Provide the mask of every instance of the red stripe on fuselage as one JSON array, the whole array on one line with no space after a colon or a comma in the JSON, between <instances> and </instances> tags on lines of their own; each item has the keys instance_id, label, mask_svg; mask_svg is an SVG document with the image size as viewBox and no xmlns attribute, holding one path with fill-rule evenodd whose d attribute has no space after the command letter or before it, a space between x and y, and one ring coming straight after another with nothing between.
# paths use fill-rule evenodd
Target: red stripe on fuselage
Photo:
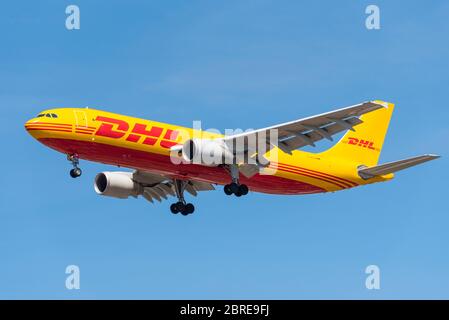
<instances>
[{"instance_id":1,"label":"red stripe on fuselage","mask_svg":"<svg viewBox=\"0 0 449 320\"><path fill-rule=\"evenodd\" d=\"M73 129L70 127L55 125L26 125L25 127L26 129L39 128L48 128L63 129L69 130Z\"/></svg>"},{"instance_id":2,"label":"red stripe on fuselage","mask_svg":"<svg viewBox=\"0 0 449 320\"><path fill-rule=\"evenodd\" d=\"M292 166L294 165L280 163L272 162L272 164L276 165L276 164L291 168L292 169L297 169L302 170L319 175L344 184L349 187L359 186L358 185L358 184L352 181L336 176L326 173L310 169L297 166Z\"/></svg>"},{"instance_id":3,"label":"red stripe on fuselage","mask_svg":"<svg viewBox=\"0 0 449 320\"><path fill-rule=\"evenodd\" d=\"M77 128L74 130L82 132L88 132L92 133L96 130L87 129Z\"/></svg>"},{"instance_id":4,"label":"red stripe on fuselage","mask_svg":"<svg viewBox=\"0 0 449 320\"><path fill-rule=\"evenodd\" d=\"M73 126L70 124L55 123L49 122L34 122L26 124L29 125L53 125L69 127L71 128Z\"/></svg>"},{"instance_id":5,"label":"red stripe on fuselage","mask_svg":"<svg viewBox=\"0 0 449 320\"><path fill-rule=\"evenodd\" d=\"M324 178L321 176L311 173L296 169L288 168L284 167L280 164L278 164L278 167L270 166L270 168L291 173L293 173L304 176L320 180L337 186L343 189L347 189L347 186L340 183L334 181L328 178Z\"/></svg>"},{"instance_id":6,"label":"red stripe on fuselage","mask_svg":"<svg viewBox=\"0 0 449 320\"><path fill-rule=\"evenodd\" d=\"M346 183L327 175L327 174L315 171L311 171L306 169L297 169L296 167L292 166L287 166L283 164L279 163L278 162L278 167L281 168L295 171L301 174L305 174L310 175L316 178L339 186L339 187L346 188L350 188L354 186L351 184ZM273 168L277 167L274 164Z\"/></svg>"},{"instance_id":7,"label":"red stripe on fuselage","mask_svg":"<svg viewBox=\"0 0 449 320\"><path fill-rule=\"evenodd\" d=\"M26 130L29 131L48 131L65 132L70 132L71 134L72 130L70 129L55 128L51 127L38 127L28 128L27 126Z\"/></svg>"},{"instance_id":8,"label":"red stripe on fuselage","mask_svg":"<svg viewBox=\"0 0 449 320\"><path fill-rule=\"evenodd\" d=\"M195 179L223 185L230 182L230 177L228 172L222 167L210 167L192 164L176 164L172 163L169 156L160 154L104 144L92 141L83 141L67 139L53 138L43 138L38 140L48 146L60 152L67 154L76 153L82 159L98 162L154 172L182 179ZM240 179L241 183L247 184L250 189L257 192L276 194L306 194L326 192L326 190L318 186L299 181L293 180L272 175L262 175L258 174L249 179L241 175Z\"/></svg>"}]
</instances>

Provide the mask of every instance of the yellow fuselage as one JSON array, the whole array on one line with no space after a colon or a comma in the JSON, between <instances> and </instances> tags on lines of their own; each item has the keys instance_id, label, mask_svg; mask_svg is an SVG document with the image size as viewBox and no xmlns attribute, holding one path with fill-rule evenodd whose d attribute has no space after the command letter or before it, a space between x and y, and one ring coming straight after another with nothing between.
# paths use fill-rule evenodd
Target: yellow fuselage
<instances>
[{"instance_id":1,"label":"yellow fuselage","mask_svg":"<svg viewBox=\"0 0 449 320\"><path fill-rule=\"evenodd\" d=\"M29 133L40 142L66 155L75 154L82 159L164 174L175 178L194 179L220 184L229 183L229 174L221 167L214 167L191 164L174 164L171 160L170 148L183 142L189 137L215 138L221 135L163 123L126 116L93 109L62 108L43 111L39 116L28 121L25 126ZM301 194L336 191L370 183L384 181L392 178L392 175L378 177L367 180L362 179L357 173L358 166L364 164L355 159L328 156L324 153L312 153L296 150L290 155L275 148L265 155L270 162L270 174L259 174L249 179L241 177L242 182L247 184L254 191L279 194Z\"/></svg>"}]
</instances>

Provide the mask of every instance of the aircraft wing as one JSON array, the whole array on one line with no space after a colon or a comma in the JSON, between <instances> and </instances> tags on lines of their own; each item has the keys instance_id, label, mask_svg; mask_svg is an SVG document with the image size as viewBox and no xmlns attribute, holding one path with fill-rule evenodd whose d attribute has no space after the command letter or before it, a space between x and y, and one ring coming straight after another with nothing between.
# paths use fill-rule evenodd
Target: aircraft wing
<instances>
[{"instance_id":1,"label":"aircraft wing","mask_svg":"<svg viewBox=\"0 0 449 320\"><path fill-rule=\"evenodd\" d=\"M174 184L173 179L167 176L149 172L137 170L132 173L132 179L142 187L141 194L144 198L153 203L155 199L160 202L166 199L170 196L176 197L175 185ZM185 190L194 196L197 196L197 193L201 191L216 190L212 184L205 182L190 179L185 181Z\"/></svg>"},{"instance_id":2,"label":"aircraft wing","mask_svg":"<svg viewBox=\"0 0 449 320\"><path fill-rule=\"evenodd\" d=\"M315 142L324 139L332 140L332 136L338 133L349 129L354 131L353 127L364 122L358 118L363 114L388 106L380 101L369 101L363 103L310 117L305 118L272 126L252 131L225 137L224 140L228 146L232 146L233 150L237 150L242 144L245 152L249 153L256 152L256 147L250 145L247 141L261 141L258 139L266 139L267 152L273 147L276 146L283 151L290 154L294 150L308 145L315 146ZM270 130L277 130L277 141L270 141Z\"/></svg>"}]
</instances>

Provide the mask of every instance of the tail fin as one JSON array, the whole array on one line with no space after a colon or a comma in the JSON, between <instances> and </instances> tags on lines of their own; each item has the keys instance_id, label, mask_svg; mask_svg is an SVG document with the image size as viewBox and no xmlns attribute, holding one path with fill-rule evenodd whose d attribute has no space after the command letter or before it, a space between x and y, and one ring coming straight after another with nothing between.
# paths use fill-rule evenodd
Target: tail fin
<instances>
[{"instance_id":1,"label":"tail fin","mask_svg":"<svg viewBox=\"0 0 449 320\"><path fill-rule=\"evenodd\" d=\"M362 115L360 119L364 122L354 127L354 131L349 131L343 136L339 142L329 149L321 153L322 156L327 157L329 156L337 158L350 159L366 166L373 166L377 164L394 107L395 104L381 101L373 101L373 102L384 105L385 107Z\"/></svg>"}]
</instances>

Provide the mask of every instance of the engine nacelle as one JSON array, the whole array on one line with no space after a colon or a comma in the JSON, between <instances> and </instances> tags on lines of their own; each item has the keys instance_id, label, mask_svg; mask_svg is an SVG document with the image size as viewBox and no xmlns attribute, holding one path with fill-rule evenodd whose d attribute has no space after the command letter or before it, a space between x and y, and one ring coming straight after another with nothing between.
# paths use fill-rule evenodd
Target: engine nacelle
<instances>
[{"instance_id":1,"label":"engine nacelle","mask_svg":"<svg viewBox=\"0 0 449 320\"><path fill-rule=\"evenodd\" d=\"M97 194L116 198L125 199L131 196L139 196L141 187L140 185L133 181L131 172L103 172L98 174L95 178L94 187Z\"/></svg>"},{"instance_id":2,"label":"engine nacelle","mask_svg":"<svg viewBox=\"0 0 449 320\"><path fill-rule=\"evenodd\" d=\"M182 149L182 156L185 162L211 166L217 166L221 164L230 163L234 157L223 141L218 140L200 139L189 139L183 144Z\"/></svg>"}]
</instances>

